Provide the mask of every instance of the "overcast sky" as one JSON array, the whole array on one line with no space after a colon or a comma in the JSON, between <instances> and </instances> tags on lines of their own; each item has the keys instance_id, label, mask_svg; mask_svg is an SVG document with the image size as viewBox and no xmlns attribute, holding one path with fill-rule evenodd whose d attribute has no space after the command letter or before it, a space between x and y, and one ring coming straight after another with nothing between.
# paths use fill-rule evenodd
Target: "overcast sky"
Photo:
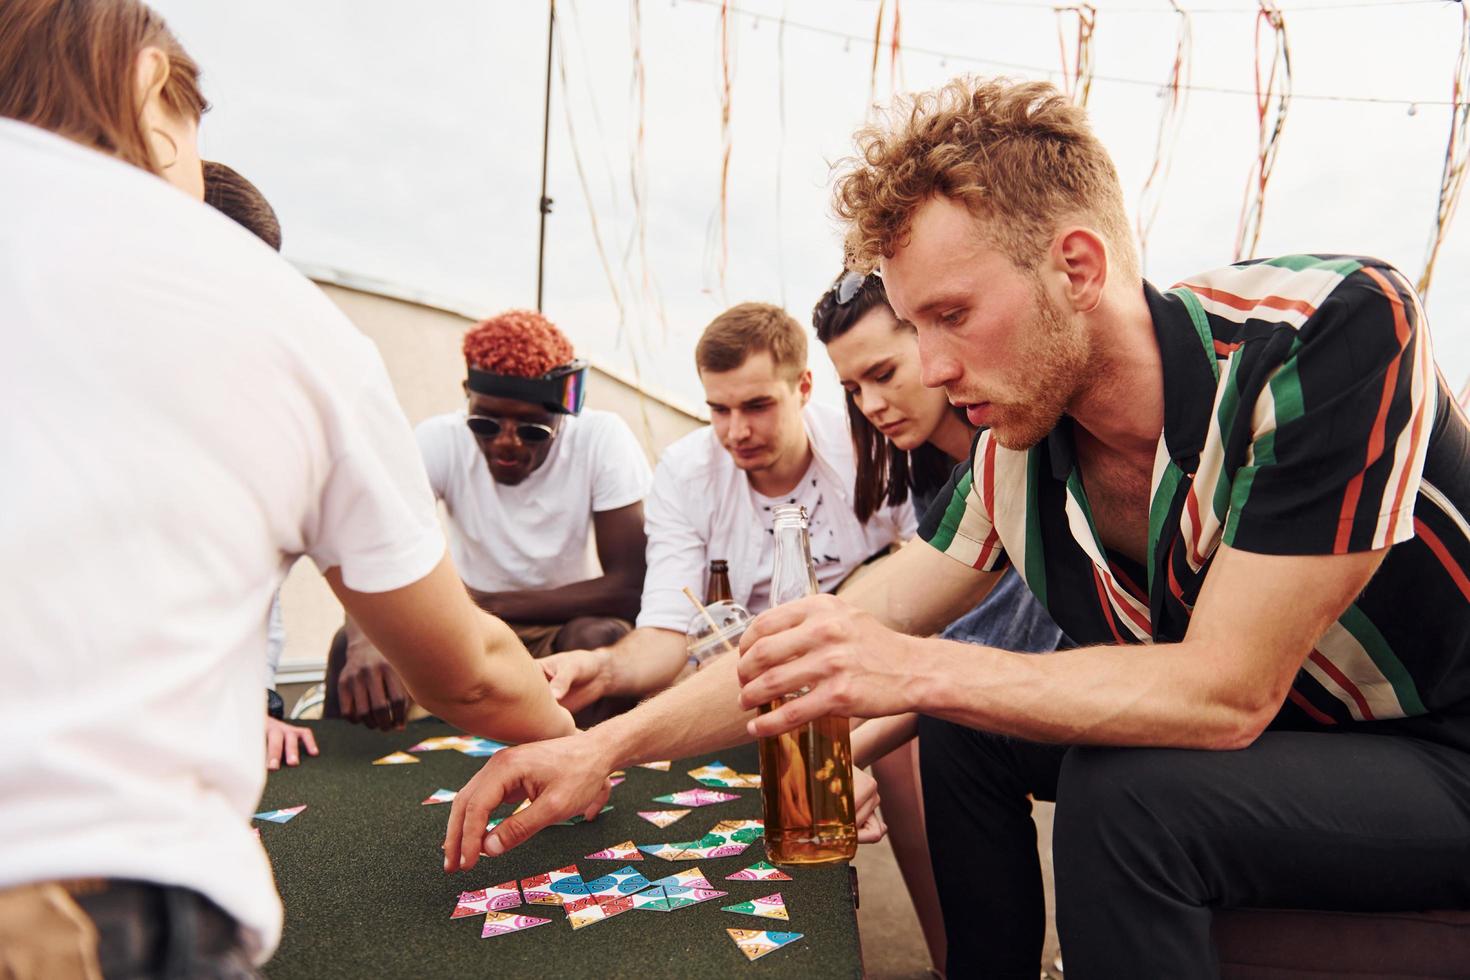
<instances>
[{"instance_id":1,"label":"overcast sky","mask_svg":"<svg viewBox=\"0 0 1470 980\"><path fill-rule=\"evenodd\" d=\"M781 302L803 322L840 265L840 234L828 211L831 165L845 155L869 105L876 0L744 0L731 22L731 164L728 187L728 258L720 275L721 83L719 5L697 0L562 0L557 9L561 41L553 100L545 310L586 353L626 370L636 363L654 389L702 402L690 354L698 332L723 307L745 299ZM264 190L282 219L288 258L394 284L477 314L534 304L547 8L543 1L257 0L250 4L154 0L203 69L212 109L201 132L205 155L236 167ZM1284 1L1295 91L1267 198L1258 256L1299 250L1368 253L1390 259L1415 280L1425 263L1450 118L1449 99L1461 17L1454 2ZM1238 0L1199 0L1193 22L1192 82L1206 90L1190 93L1159 217L1149 242L1147 275L1161 287L1231 260L1242 197L1257 147L1253 83L1255 8ZM1049 4L1012 0L903 0L901 72L891 71L885 42L875 97L928 88L962 72L1059 79L1058 18ZM1174 58L1177 18L1162 0L1099 0L1089 113L1116 162L1132 208L1152 164L1164 82ZM1441 254L1428 304L1440 363L1454 386L1470 377L1470 218L1462 213ZM637 122L632 14L640 11L644 96L642 259L632 190ZM830 368L819 352L814 359L824 398L836 398ZM613 272L611 286L594 245L594 216ZM573 164L572 132L586 176L591 206ZM1418 106L1323 99L1317 96L1416 101Z\"/></svg>"}]
</instances>

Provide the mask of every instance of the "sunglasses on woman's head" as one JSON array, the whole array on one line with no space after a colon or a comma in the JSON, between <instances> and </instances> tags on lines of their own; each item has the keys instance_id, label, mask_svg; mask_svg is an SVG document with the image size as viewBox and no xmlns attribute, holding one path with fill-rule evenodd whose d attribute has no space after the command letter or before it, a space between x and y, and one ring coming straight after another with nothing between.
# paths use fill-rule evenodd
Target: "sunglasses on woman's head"
<instances>
[{"instance_id":1,"label":"sunglasses on woman's head","mask_svg":"<svg viewBox=\"0 0 1470 980\"><path fill-rule=\"evenodd\" d=\"M497 438L504 429L510 428L521 443L526 445L543 443L553 439L556 430L545 424L526 422L515 422L486 415L468 415L466 424L476 436L491 439Z\"/></svg>"},{"instance_id":2,"label":"sunglasses on woman's head","mask_svg":"<svg viewBox=\"0 0 1470 980\"><path fill-rule=\"evenodd\" d=\"M843 306L850 302L866 282L868 276L862 273L850 270L840 277L831 290L838 306Z\"/></svg>"}]
</instances>

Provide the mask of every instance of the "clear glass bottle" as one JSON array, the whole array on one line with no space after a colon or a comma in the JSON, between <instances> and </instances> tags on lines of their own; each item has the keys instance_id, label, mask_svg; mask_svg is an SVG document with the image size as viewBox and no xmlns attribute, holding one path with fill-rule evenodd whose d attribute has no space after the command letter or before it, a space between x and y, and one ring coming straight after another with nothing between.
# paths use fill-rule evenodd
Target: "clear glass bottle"
<instances>
[{"instance_id":1,"label":"clear glass bottle","mask_svg":"<svg viewBox=\"0 0 1470 980\"><path fill-rule=\"evenodd\" d=\"M766 846L769 858L779 864L810 864L852 859L857 845L849 719L825 716L784 734L759 740ZM806 513L801 506L784 505L774 508L775 551L770 591L771 606L817 593L818 587L809 547ZM763 713L780 706L779 700L761 708Z\"/></svg>"}]
</instances>

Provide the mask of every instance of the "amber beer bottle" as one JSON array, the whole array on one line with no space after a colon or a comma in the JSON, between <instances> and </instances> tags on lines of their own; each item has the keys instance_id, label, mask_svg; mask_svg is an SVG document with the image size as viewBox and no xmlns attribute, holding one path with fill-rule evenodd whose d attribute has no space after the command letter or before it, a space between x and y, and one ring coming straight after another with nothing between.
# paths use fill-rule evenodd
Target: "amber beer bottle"
<instances>
[{"instance_id":1,"label":"amber beer bottle","mask_svg":"<svg viewBox=\"0 0 1470 980\"><path fill-rule=\"evenodd\" d=\"M778 864L808 864L849 860L855 855L857 840L848 718L825 716L784 734L759 740L766 846L769 858ZM806 513L801 506L784 505L774 508L775 551L770 591L771 606L817 593L818 589L810 553ZM762 714L780 706L781 700L762 707ZM788 700L801 694L786 694Z\"/></svg>"},{"instance_id":2,"label":"amber beer bottle","mask_svg":"<svg viewBox=\"0 0 1470 980\"><path fill-rule=\"evenodd\" d=\"M728 565L726 560L712 560L709 565L706 593L704 603L708 606L720 601L733 601L732 590L728 573Z\"/></svg>"}]
</instances>

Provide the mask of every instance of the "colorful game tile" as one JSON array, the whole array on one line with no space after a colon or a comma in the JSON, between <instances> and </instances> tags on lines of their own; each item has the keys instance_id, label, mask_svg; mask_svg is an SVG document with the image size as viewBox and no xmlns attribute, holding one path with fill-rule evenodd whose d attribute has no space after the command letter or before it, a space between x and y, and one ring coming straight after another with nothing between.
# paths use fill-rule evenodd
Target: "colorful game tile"
<instances>
[{"instance_id":1,"label":"colorful game tile","mask_svg":"<svg viewBox=\"0 0 1470 980\"><path fill-rule=\"evenodd\" d=\"M308 807L304 805L294 807L261 812L254 815L254 819L264 820L282 824L287 823Z\"/></svg>"},{"instance_id":2,"label":"colorful game tile","mask_svg":"<svg viewBox=\"0 0 1470 980\"><path fill-rule=\"evenodd\" d=\"M781 894L777 892L766 896L724 907L720 910L783 920L789 920L789 916Z\"/></svg>"},{"instance_id":3,"label":"colorful game tile","mask_svg":"<svg viewBox=\"0 0 1470 980\"><path fill-rule=\"evenodd\" d=\"M608 778L613 789L627 780L625 775L613 775Z\"/></svg>"},{"instance_id":4,"label":"colorful game tile","mask_svg":"<svg viewBox=\"0 0 1470 980\"><path fill-rule=\"evenodd\" d=\"M671 760L662 760L653 762L637 764L639 767L658 771L666 772L670 771L671 765Z\"/></svg>"},{"instance_id":5,"label":"colorful game tile","mask_svg":"<svg viewBox=\"0 0 1470 980\"><path fill-rule=\"evenodd\" d=\"M473 736L461 735L439 736L424 740L411 747L406 751L413 752L440 751L444 750L459 749L464 745L475 740Z\"/></svg>"},{"instance_id":6,"label":"colorful game tile","mask_svg":"<svg viewBox=\"0 0 1470 980\"><path fill-rule=\"evenodd\" d=\"M590 854L586 855L586 859L613 860L643 860L643 855L630 839Z\"/></svg>"},{"instance_id":7,"label":"colorful game tile","mask_svg":"<svg viewBox=\"0 0 1470 980\"><path fill-rule=\"evenodd\" d=\"M708 789L693 789L678 792L664 796L655 797L653 801L683 807L699 807L732 801L739 799L739 795Z\"/></svg>"},{"instance_id":8,"label":"colorful game tile","mask_svg":"<svg viewBox=\"0 0 1470 980\"><path fill-rule=\"evenodd\" d=\"M713 888L698 867L653 881L649 889L634 896L636 908L654 911L670 911L722 897L726 897L728 893Z\"/></svg>"},{"instance_id":9,"label":"colorful game tile","mask_svg":"<svg viewBox=\"0 0 1470 980\"><path fill-rule=\"evenodd\" d=\"M651 882L643 874L628 866L590 881L584 881L587 894L600 902L629 895L650 886Z\"/></svg>"},{"instance_id":10,"label":"colorful game tile","mask_svg":"<svg viewBox=\"0 0 1470 980\"><path fill-rule=\"evenodd\" d=\"M503 935L550 923L550 919L542 918L520 914L509 914L498 912L491 912L486 915L482 931L481 938Z\"/></svg>"},{"instance_id":11,"label":"colorful game tile","mask_svg":"<svg viewBox=\"0 0 1470 980\"><path fill-rule=\"evenodd\" d=\"M638 816L661 828L668 826L690 813L689 809L675 810L639 811Z\"/></svg>"},{"instance_id":12,"label":"colorful game tile","mask_svg":"<svg viewBox=\"0 0 1470 980\"><path fill-rule=\"evenodd\" d=\"M508 747L505 743L478 737L469 737L462 740L460 744L454 746L459 752L472 757L488 757Z\"/></svg>"},{"instance_id":13,"label":"colorful game tile","mask_svg":"<svg viewBox=\"0 0 1470 980\"><path fill-rule=\"evenodd\" d=\"M576 865L572 864L557 870L522 879L521 886L525 901L530 904L564 906L568 900L586 897L589 893Z\"/></svg>"},{"instance_id":14,"label":"colorful game tile","mask_svg":"<svg viewBox=\"0 0 1470 980\"><path fill-rule=\"evenodd\" d=\"M633 896L623 896L568 911L568 921L574 930L618 915L635 907Z\"/></svg>"},{"instance_id":15,"label":"colorful game tile","mask_svg":"<svg viewBox=\"0 0 1470 980\"><path fill-rule=\"evenodd\" d=\"M688 775L706 786L733 788L759 788L761 784L760 774L741 774L721 762L717 761L689 771Z\"/></svg>"},{"instance_id":16,"label":"colorful game tile","mask_svg":"<svg viewBox=\"0 0 1470 980\"><path fill-rule=\"evenodd\" d=\"M752 843L763 835L763 822L758 820L730 820L717 823L702 839L655 845L640 846L641 851L665 860L690 860L719 858L739 855Z\"/></svg>"},{"instance_id":17,"label":"colorful game tile","mask_svg":"<svg viewBox=\"0 0 1470 980\"><path fill-rule=\"evenodd\" d=\"M511 880L486 889L463 892L459 895L455 909L451 915L452 919L493 912L499 912L520 906L522 902L520 891L515 881Z\"/></svg>"},{"instance_id":18,"label":"colorful game tile","mask_svg":"<svg viewBox=\"0 0 1470 980\"><path fill-rule=\"evenodd\" d=\"M442 788L437 790L427 798L422 801L421 805L427 805L449 803L453 801L457 795L457 791Z\"/></svg>"},{"instance_id":19,"label":"colorful game tile","mask_svg":"<svg viewBox=\"0 0 1470 980\"><path fill-rule=\"evenodd\" d=\"M561 822L556 825L563 826L570 826L579 824L584 822L586 818L581 814L576 814L570 818ZM599 811L599 815L610 811L613 807L610 805L606 805Z\"/></svg>"},{"instance_id":20,"label":"colorful game tile","mask_svg":"<svg viewBox=\"0 0 1470 980\"><path fill-rule=\"evenodd\" d=\"M386 765L417 764L420 760L406 752L398 751L373 761L371 764L375 766Z\"/></svg>"},{"instance_id":21,"label":"colorful game tile","mask_svg":"<svg viewBox=\"0 0 1470 980\"><path fill-rule=\"evenodd\" d=\"M727 932L747 958L752 961L802 938L803 934L786 932L758 931L735 929L726 929Z\"/></svg>"},{"instance_id":22,"label":"colorful game tile","mask_svg":"<svg viewBox=\"0 0 1470 980\"><path fill-rule=\"evenodd\" d=\"M726 876L726 880L774 880L789 881L793 879L778 868L764 861L761 861L733 874Z\"/></svg>"}]
</instances>

